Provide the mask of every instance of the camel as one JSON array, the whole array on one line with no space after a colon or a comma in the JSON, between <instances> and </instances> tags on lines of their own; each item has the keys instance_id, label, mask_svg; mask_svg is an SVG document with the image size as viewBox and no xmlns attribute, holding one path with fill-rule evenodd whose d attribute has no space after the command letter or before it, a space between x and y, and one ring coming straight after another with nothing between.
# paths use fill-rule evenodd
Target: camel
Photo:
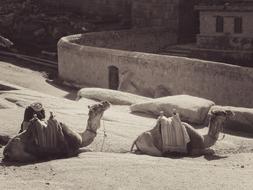
<instances>
[{"instance_id":1,"label":"camel","mask_svg":"<svg viewBox=\"0 0 253 190\"><path fill-rule=\"evenodd\" d=\"M212 110L208 126L209 128L207 135L202 135L194 128L190 124L183 122L180 123L185 127L187 132L190 138L190 142L187 145L187 155L194 156L199 156L207 153L209 148L215 144L218 139L220 131L222 130L223 123L229 118L235 114L229 110ZM136 152L153 156L165 156L171 154L168 152L162 152L162 141L160 125L159 119L156 126L152 129L143 133L137 137L137 139L133 143L130 152L132 152L135 145L137 149ZM161 121L165 117L160 117Z\"/></svg>"},{"instance_id":2,"label":"camel","mask_svg":"<svg viewBox=\"0 0 253 190\"><path fill-rule=\"evenodd\" d=\"M44 159L59 158L73 156L78 154L79 148L85 147L92 143L98 133L96 132L100 127L100 122L104 112L110 107L110 103L108 101L104 101L99 103L92 106L88 106L89 110L87 123L85 131L81 133L78 133L72 130L66 125L56 120L52 113L47 123L47 127L42 128L43 122L38 119L35 115L30 124L28 128L19 134L9 140L3 151L3 161L18 162L32 162ZM40 139L45 139L46 137L37 132L41 130L41 129L45 131L49 130L53 130L57 132L56 134L60 134L58 136L49 142L55 145L43 146L39 143ZM45 134L50 134L52 137L52 132L48 133L42 133Z\"/></svg>"}]
</instances>

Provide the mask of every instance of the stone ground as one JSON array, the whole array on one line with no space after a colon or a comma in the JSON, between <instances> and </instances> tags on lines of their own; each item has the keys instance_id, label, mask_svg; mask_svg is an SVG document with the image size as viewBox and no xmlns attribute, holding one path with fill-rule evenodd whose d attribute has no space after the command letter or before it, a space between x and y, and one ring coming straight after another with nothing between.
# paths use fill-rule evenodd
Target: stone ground
<instances>
[{"instance_id":1,"label":"stone ground","mask_svg":"<svg viewBox=\"0 0 253 190\"><path fill-rule=\"evenodd\" d=\"M88 148L94 150L88 153L85 148L77 157L23 165L14 164L6 165L0 161L0 189L100 189L174 189L209 189L207 190L220 189L228 190L235 189L252 189L253 157L253 139L244 137L238 134L234 135L227 134L224 140L220 141L213 147L215 155L208 155L195 158L189 157L173 157L167 158L153 157L145 155L136 155L128 152L132 142L140 133L154 126L155 120L151 118L130 114L128 106L112 106L104 115L102 125L95 140ZM24 87L25 89L13 91L0 91L0 98L9 100L13 106L8 109L0 109L0 132L14 135L18 130L23 117L24 107L31 102L39 100L43 102L47 111L51 110L55 112L57 118L66 123L74 129L80 131L83 129L87 119L87 105L94 103L94 101L86 99L82 99L77 102L73 100L77 91L60 86L49 80L45 76L50 76L50 71L36 68L29 68L4 62L0 62L0 80ZM199 131L204 133L208 130L204 128ZM104 140L104 131L106 132L107 136Z\"/></svg>"}]
</instances>

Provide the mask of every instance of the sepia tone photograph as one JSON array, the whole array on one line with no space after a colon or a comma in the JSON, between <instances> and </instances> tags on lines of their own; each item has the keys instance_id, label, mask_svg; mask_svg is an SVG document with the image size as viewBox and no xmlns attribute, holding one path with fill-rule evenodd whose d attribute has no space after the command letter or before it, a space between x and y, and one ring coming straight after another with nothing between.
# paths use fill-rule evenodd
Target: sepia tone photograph
<instances>
[{"instance_id":1,"label":"sepia tone photograph","mask_svg":"<svg viewBox=\"0 0 253 190\"><path fill-rule=\"evenodd\" d=\"M0 190L67 190L71 189L98 190L251 190L253 185L252 175L253 171L253 0L0 0Z\"/></svg>"}]
</instances>

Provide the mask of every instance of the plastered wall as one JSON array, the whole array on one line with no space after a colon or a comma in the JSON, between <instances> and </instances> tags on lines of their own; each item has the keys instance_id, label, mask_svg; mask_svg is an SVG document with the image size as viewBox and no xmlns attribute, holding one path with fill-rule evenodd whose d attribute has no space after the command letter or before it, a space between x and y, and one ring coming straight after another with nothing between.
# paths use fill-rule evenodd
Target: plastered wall
<instances>
[{"instance_id":1,"label":"plastered wall","mask_svg":"<svg viewBox=\"0 0 253 190\"><path fill-rule=\"evenodd\" d=\"M81 45L77 43L85 36L77 35L62 38L58 44L59 68L59 76L64 80L80 84L105 88L108 88L108 66L116 66L119 70L120 79L127 73L131 73L130 77L124 78L126 84L129 80L140 91L135 91L127 85L122 90L140 94L146 93L151 97L159 85L165 88L173 95L178 94L187 94L205 98L215 101L217 104L224 105L248 107L253 107L253 68L242 67L207 61L148 53L143 53L135 51L119 50L113 49L113 45L109 48L101 47L94 47L90 43L88 47L84 43Z\"/></svg>"}]
</instances>

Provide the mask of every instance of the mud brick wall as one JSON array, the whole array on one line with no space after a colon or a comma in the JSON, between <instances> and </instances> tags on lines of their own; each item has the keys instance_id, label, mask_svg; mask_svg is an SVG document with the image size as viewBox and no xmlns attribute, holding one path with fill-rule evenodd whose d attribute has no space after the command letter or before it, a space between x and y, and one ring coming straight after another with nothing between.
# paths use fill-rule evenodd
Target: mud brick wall
<instances>
[{"instance_id":1,"label":"mud brick wall","mask_svg":"<svg viewBox=\"0 0 253 190\"><path fill-rule=\"evenodd\" d=\"M79 12L84 14L100 16L107 17L113 19L117 19L115 18L122 19L128 19L130 18L131 6L131 0L41 0L45 3L51 6L55 6L59 8L66 8L71 9L74 11Z\"/></svg>"},{"instance_id":2,"label":"mud brick wall","mask_svg":"<svg viewBox=\"0 0 253 190\"><path fill-rule=\"evenodd\" d=\"M109 88L109 69L112 65L118 69L120 77L126 72L133 73L130 80L136 82L138 89L143 90L148 89L152 90L161 85L168 89L172 95L181 94L187 94L213 100L216 104L225 105L245 107L251 108L253 104L252 98L253 94L253 68L242 67L202 60L179 57L137 52L133 51L119 50L102 47L93 47L85 44L84 40L81 46L78 42L81 35L63 37L58 44L58 63L59 75L63 80L71 82L75 84L87 84L91 86L95 86L105 88Z\"/></svg>"},{"instance_id":3,"label":"mud brick wall","mask_svg":"<svg viewBox=\"0 0 253 190\"><path fill-rule=\"evenodd\" d=\"M177 30L178 26L178 12L179 4L180 0L136 0L132 2L132 26L135 27L168 27L172 29Z\"/></svg>"}]
</instances>

